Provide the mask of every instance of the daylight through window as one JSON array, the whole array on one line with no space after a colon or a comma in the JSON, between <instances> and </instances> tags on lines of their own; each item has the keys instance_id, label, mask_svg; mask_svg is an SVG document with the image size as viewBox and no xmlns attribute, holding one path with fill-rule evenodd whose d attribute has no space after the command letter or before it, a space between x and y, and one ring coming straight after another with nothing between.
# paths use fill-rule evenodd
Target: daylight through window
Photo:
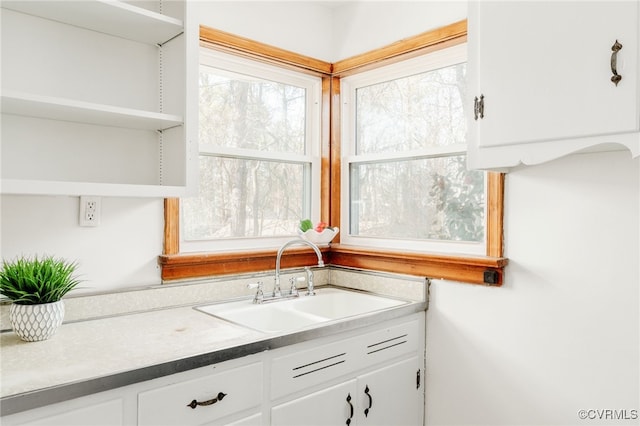
<instances>
[{"instance_id":1,"label":"daylight through window","mask_svg":"<svg viewBox=\"0 0 640 426\"><path fill-rule=\"evenodd\" d=\"M464 44L342 79L342 88L346 101L343 106L343 121L346 125L343 134L346 150L343 162L343 182L349 182L343 193L342 221L349 224L349 235L343 235L342 243L365 246L485 254L485 173L466 169L466 53Z\"/></svg>"},{"instance_id":2,"label":"daylight through window","mask_svg":"<svg viewBox=\"0 0 640 426\"><path fill-rule=\"evenodd\" d=\"M294 235L301 217L317 217L319 209L319 117L320 79L217 52L204 49L201 55L199 102L200 189L197 197L184 198L182 204L182 234L186 251L271 247Z\"/></svg>"}]
</instances>

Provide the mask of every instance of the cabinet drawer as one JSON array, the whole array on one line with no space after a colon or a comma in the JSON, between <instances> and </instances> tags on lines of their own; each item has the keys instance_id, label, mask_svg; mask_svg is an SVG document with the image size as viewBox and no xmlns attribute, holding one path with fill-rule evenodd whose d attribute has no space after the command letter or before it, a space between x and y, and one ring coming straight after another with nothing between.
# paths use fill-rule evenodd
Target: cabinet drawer
<instances>
[{"instance_id":1,"label":"cabinet drawer","mask_svg":"<svg viewBox=\"0 0 640 426\"><path fill-rule=\"evenodd\" d=\"M353 373L363 368L369 367L418 350L423 344L423 329L420 325L424 318L423 314L416 319L396 325L382 328L376 331L363 335L345 339L278 357L273 360L272 371L271 396L275 399L303 389L311 387L333 379Z\"/></svg>"},{"instance_id":2,"label":"cabinet drawer","mask_svg":"<svg viewBox=\"0 0 640 426\"><path fill-rule=\"evenodd\" d=\"M347 340L342 340L275 358L272 365L271 397L274 399L324 382L347 374L355 368L357 363L354 357L356 353L358 337Z\"/></svg>"},{"instance_id":3,"label":"cabinet drawer","mask_svg":"<svg viewBox=\"0 0 640 426\"><path fill-rule=\"evenodd\" d=\"M175 425L183 426L192 425L200 425L228 415L255 407L259 407L262 403L263 377L262 363L256 363L222 372L209 374L203 377L143 392L138 395L138 418L140 426ZM188 405L194 400L201 402L210 401L217 398L220 392L225 394L221 400L209 405L202 405L192 408Z\"/></svg>"},{"instance_id":4,"label":"cabinet drawer","mask_svg":"<svg viewBox=\"0 0 640 426\"><path fill-rule=\"evenodd\" d=\"M412 321L389 327L364 335L359 338L360 343L359 347L358 362L359 367L366 367L381 363L396 357L404 355L419 350L422 345L423 337L423 330L418 319Z\"/></svg>"}]
</instances>

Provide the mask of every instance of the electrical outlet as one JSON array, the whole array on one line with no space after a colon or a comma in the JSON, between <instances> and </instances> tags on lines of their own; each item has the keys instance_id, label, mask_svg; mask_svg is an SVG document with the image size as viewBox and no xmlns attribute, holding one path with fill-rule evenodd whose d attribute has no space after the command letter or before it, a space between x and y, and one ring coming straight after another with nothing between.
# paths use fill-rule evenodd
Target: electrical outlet
<instances>
[{"instance_id":1,"label":"electrical outlet","mask_svg":"<svg viewBox=\"0 0 640 426\"><path fill-rule=\"evenodd\" d=\"M94 227L100 225L100 197L86 196L81 196L80 198L79 221L79 225L85 227Z\"/></svg>"}]
</instances>

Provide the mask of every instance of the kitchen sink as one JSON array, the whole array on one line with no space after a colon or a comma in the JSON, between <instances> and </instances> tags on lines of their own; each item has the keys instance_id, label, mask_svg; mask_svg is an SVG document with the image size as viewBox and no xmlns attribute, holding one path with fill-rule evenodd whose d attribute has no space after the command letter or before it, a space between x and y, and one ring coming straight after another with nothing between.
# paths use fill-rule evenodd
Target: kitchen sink
<instances>
[{"instance_id":1,"label":"kitchen sink","mask_svg":"<svg viewBox=\"0 0 640 426\"><path fill-rule=\"evenodd\" d=\"M293 308L311 315L315 315L332 320L358 315L402 305L408 302L396 299L364 293L345 290L331 289L326 289L316 290L316 296L304 296L292 301Z\"/></svg>"},{"instance_id":2,"label":"kitchen sink","mask_svg":"<svg viewBox=\"0 0 640 426\"><path fill-rule=\"evenodd\" d=\"M327 321L327 318L296 311L290 308L288 301L276 302L261 305L253 304L251 300L247 300L238 302L223 303L199 307L195 308L201 311L231 322L264 332L271 332L288 331L304 327L321 322Z\"/></svg>"},{"instance_id":3,"label":"kitchen sink","mask_svg":"<svg viewBox=\"0 0 640 426\"><path fill-rule=\"evenodd\" d=\"M302 290L299 297L255 305L251 299L231 302L226 302L197 307L196 309L224 320L267 333L282 332L287 332L312 326L325 322L361 315L402 305L410 302L361 292L331 288L318 288L315 296L306 296Z\"/></svg>"}]
</instances>

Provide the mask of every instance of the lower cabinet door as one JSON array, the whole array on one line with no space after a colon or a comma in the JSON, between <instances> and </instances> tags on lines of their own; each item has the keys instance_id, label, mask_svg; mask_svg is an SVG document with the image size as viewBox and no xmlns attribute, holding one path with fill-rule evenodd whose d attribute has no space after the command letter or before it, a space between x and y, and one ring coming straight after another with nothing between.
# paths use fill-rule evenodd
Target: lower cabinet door
<instances>
[{"instance_id":1,"label":"lower cabinet door","mask_svg":"<svg viewBox=\"0 0 640 426\"><path fill-rule=\"evenodd\" d=\"M418 356L398 362L358 377L357 382L357 412L358 426L414 426L423 424L424 410L424 398L423 373Z\"/></svg>"},{"instance_id":2,"label":"lower cabinet door","mask_svg":"<svg viewBox=\"0 0 640 426\"><path fill-rule=\"evenodd\" d=\"M271 426L322 426L345 425L355 425L356 407L356 380L351 380L343 383L273 407L271 411Z\"/></svg>"},{"instance_id":3,"label":"lower cabinet door","mask_svg":"<svg viewBox=\"0 0 640 426\"><path fill-rule=\"evenodd\" d=\"M78 408L76 404L65 402L21 413L11 416L3 417L0 422L4 426L16 425L27 426L119 426L124 425L123 405L123 401L120 397L109 401L94 403L90 403L91 398L81 398L73 402L87 401L86 406Z\"/></svg>"},{"instance_id":4,"label":"lower cabinet door","mask_svg":"<svg viewBox=\"0 0 640 426\"><path fill-rule=\"evenodd\" d=\"M243 418L239 420L234 421L230 423L226 423L225 426L262 426L262 413L258 413L248 417Z\"/></svg>"}]
</instances>

